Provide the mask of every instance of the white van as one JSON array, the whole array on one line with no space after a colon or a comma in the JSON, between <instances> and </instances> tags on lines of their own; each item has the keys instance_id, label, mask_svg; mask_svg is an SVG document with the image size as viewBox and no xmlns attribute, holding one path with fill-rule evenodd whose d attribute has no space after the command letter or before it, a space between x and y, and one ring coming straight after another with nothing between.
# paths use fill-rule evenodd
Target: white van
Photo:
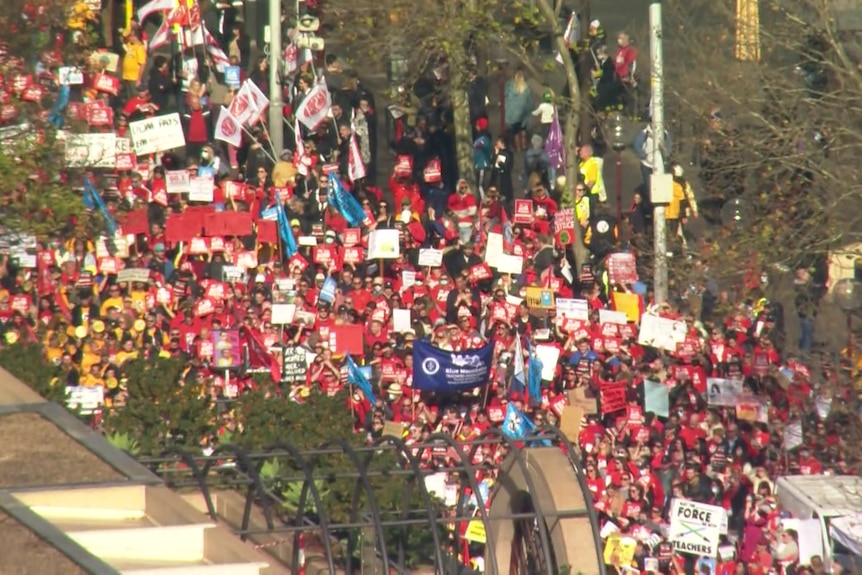
<instances>
[{"instance_id":1,"label":"white van","mask_svg":"<svg viewBox=\"0 0 862 575\"><path fill-rule=\"evenodd\" d=\"M798 520L798 526L791 520L788 527L797 527L800 535L800 560L805 562L813 555L820 555L830 570L832 562L836 562L852 572L862 571L862 543L861 534L846 527L862 520L862 478L855 476L800 475L781 477L776 480L776 492L781 508L791 513L794 520Z\"/></svg>"}]
</instances>

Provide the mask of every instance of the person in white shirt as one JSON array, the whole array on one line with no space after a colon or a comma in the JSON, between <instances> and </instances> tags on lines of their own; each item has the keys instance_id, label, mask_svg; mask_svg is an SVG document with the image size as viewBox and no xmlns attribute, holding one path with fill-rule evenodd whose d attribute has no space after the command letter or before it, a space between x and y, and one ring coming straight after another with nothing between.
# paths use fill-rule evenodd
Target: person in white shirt
<instances>
[{"instance_id":1,"label":"person in white shirt","mask_svg":"<svg viewBox=\"0 0 862 575\"><path fill-rule=\"evenodd\" d=\"M553 98L551 92L545 92L543 95L543 100L536 109L532 111L532 116L539 118L541 127L538 133L544 141L547 137L556 112L555 107L552 102Z\"/></svg>"}]
</instances>

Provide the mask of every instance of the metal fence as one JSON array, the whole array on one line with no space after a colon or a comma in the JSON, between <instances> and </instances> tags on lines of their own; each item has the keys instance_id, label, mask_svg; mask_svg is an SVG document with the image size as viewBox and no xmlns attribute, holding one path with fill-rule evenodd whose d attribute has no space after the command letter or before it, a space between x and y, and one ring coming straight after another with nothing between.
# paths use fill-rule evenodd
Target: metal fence
<instances>
[{"instance_id":1,"label":"metal fence","mask_svg":"<svg viewBox=\"0 0 862 575\"><path fill-rule=\"evenodd\" d=\"M586 501L591 501L578 458L578 449L556 428L541 428L535 434L513 441L497 429L489 429L472 441L458 441L445 434L432 434L421 443L408 445L399 437L385 436L368 445L354 446L344 439L334 439L314 449L300 449L286 441L253 452L234 444L219 445L210 456L170 447L160 456L139 459L174 489L194 488L201 492L210 518L219 520L213 495L219 490L232 489L244 494L245 502L242 519L233 529L242 539L260 539L254 536L280 534L276 540L293 547L287 566L297 573L304 565L303 539L315 538L316 561L331 573L369 573L408 572L406 557L411 548L404 533L409 529L419 529L427 539L427 564L439 575L470 571L459 566L471 544L465 539L464 528L472 522L481 521L486 538L482 554L486 573L503 572L558 575L573 566L558 565L548 526L565 518L580 517L590 520L598 558L602 555L595 512L589 503L579 510L549 511L540 505L524 505L516 512L490 514L480 498L479 475L492 476L500 472L500 465L486 460L474 465L479 450L491 447L504 450L509 462L525 477L527 493L534 493L534 470L528 469L526 454L535 446L554 446L564 453ZM490 522L511 522L518 536L512 544L512 565L498 565ZM339 481L352 483L347 519L328 516L324 486ZM280 484L302 485L297 501L287 513L265 467L275 461L283 462ZM455 479L454 506L446 507L426 486L426 477L443 471ZM388 507L380 504L379 477L404 482L403 503ZM251 519L256 507L264 519L265 527L253 527ZM360 547L368 547L373 538L373 569ZM471 506L470 495L479 498ZM276 543L258 545L265 549Z\"/></svg>"}]
</instances>

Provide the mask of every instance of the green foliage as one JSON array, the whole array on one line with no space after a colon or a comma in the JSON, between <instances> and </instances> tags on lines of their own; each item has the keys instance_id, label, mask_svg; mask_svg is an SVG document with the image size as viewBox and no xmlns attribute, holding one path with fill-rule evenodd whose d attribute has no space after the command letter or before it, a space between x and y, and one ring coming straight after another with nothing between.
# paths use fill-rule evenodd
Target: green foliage
<instances>
[{"instance_id":1,"label":"green foliage","mask_svg":"<svg viewBox=\"0 0 862 575\"><path fill-rule=\"evenodd\" d=\"M123 370L128 380L128 397L124 407L108 412L103 422L103 428L109 435L117 433L126 434L139 442L141 455L157 455L169 444L193 448L198 448L203 438L211 437L215 430L214 411L211 399L206 389L195 381L184 379L184 367L180 362L172 359L157 358L148 360L135 360L125 364Z\"/></svg>"},{"instance_id":2,"label":"green foliage","mask_svg":"<svg viewBox=\"0 0 862 575\"><path fill-rule=\"evenodd\" d=\"M40 345L29 343L19 343L12 346L0 348L0 365L14 376L31 387L35 391L50 401L55 401L61 403L65 402L65 385L54 380L60 373L59 368L46 360Z\"/></svg>"},{"instance_id":3,"label":"green foliage","mask_svg":"<svg viewBox=\"0 0 862 575\"><path fill-rule=\"evenodd\" d=\"M132 437L126 433L115 432L106 436L106 440L115 448L124 451L130 455L137 456L140 454L140 447L137 441Z\"/></svg>"}]
</instances>

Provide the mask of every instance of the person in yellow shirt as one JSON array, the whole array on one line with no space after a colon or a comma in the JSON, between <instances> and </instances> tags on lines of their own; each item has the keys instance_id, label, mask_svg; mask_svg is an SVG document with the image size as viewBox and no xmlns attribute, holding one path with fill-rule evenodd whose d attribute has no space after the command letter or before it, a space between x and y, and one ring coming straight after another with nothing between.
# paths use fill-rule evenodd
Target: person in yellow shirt
<instances>
[{"instance_id":1,"label":"person in yellow shirt","mask_svg":"<svg viewBox=\"0 0 862 575\"><path fill-rule=\"evenodd\" d=\"M591 145L584 145L579 147L578 152L580 160L579 169L590 192L591 202L594 198L603 203L607 201L607 197L602 174L603 163L603 159L595 156Z\"/></svg>"},{"instance_id":2,"label":"person in yellow shirt","mask_svg":"<svg viewBox=\"0 0 862 575\"><path fill-rule=\"evenodd\" d=\"M124 54L122 62L121 80L124 93L128 100L138 94L137 87L141 82L146 65L147 59L147 51L140 38L136 29L131 28L123 44Z\"/></svg>"},{"instance_id":3,"label":"person in yellow shirt","mask_svg":"<svg viewBox=\"0 0 862 575\"><path fill-rule=\"evenodd\" d=\"M116 308L121 311L124 307L124 299L119 286L120 285L114 284L108 288L108 297L103 300L100 307L100 316L103 317L107 316L108 310L111 308Z\"/></svg>"},{"instance_id":4,"label":"person in yellow shirt","mask_svg":"<svg viewBox=\"0 0 862 575\"><path fill-rule=\"evenodd\" d=\"M91 364L88 368L82 367L82 372L85 374L80 377L80 385L87 387L95 387L99 386L104 387L105 383L104 379L102 376L102 368L99 362Z\"/></svg>"},{"instance_id":5,"label":"person in yellow shirt","mask_svg":"<svg viewBox=\"0 0 862 575\"><path fill-rule=\"evenodd\" d=\"M584 230L589 226L590 216L590 204L589 200L586 196L586 188L585 184L578 182L575 187L575 199L574 203L576 216L578 222Z\"/></svg>"},{"instance_id":6,"label":"person in yellow shirt","mask_svg":"<svg viewBox=\"0 0 862 575\"><path fill-rule=\"evenodd\" d=\"M139 357L139 353L135 346L135 341L130 338L123 339L123 341L121 350L116 354L115 362L117 366L122 366L127 360L136 359Z\"/></svg>"},{"instance_id":7,"label":"person in yellow shirt","mask_svg":"<svg viewBox=\"0 0 862 575\"><path fill-rule=\"evenodd\" d=\"M666 217L669 234L673 238L678 237L684 251L688 248L683 225L687 216L698 218L698 208L694 192L691 185L684 176L683 167L675 163L670 167L673 178L673 193L672 198L666 209Z\"/></svg>"}]
</instances>

